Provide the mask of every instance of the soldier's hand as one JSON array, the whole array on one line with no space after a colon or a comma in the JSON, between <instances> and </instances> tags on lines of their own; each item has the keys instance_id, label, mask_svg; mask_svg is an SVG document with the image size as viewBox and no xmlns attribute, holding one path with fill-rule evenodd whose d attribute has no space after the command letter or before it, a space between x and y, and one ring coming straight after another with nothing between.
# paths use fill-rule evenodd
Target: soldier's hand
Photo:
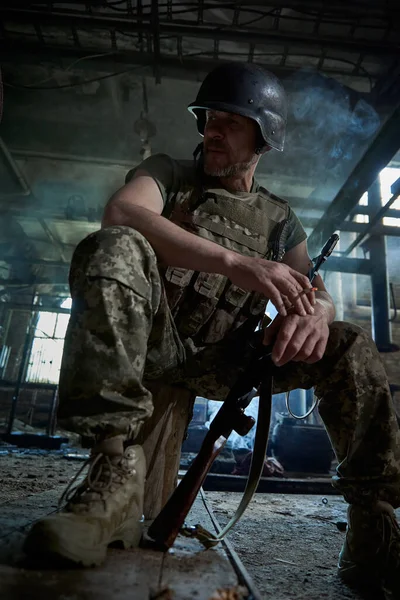
<instances>
[{"instance_id":1,"label":"soldier's hand","mask_svg":"<svg viewBox=\"0 0 400 600\"><path fill-rule=\"evenodd\" d=\"M329 335L329 328L325 313L317 311L315 315L300 316L297 314L290 314L284 317L278 315L264 333L264 344L267 345L273 344L272 359L277 366L282 366L290 361L303 362L310 364L315 363L323 357L326 347Z\"/></svg>"},{"instance_id":2,"label":"soldier's hand","mask_svg":"<svg viewBox=\"0 0 400 600\"><path fill-rule=\"evenodd\" d=\"M258 258L247 257L237 254L229 266L228 278L235 284L250 291L262 292L274 305L281 316L287 316L287 309L291 306L293 311L302 316L314 313L315 293L302 294L303 289L310 289L310 282L308 278L285 264Z\"/></svg>"}]
</instances>

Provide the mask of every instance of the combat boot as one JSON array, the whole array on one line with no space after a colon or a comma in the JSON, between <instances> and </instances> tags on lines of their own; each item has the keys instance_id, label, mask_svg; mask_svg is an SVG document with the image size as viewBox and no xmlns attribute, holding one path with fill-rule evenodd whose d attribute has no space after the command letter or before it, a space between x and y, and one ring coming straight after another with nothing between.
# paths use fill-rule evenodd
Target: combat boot
<instances>
[{"instance_id":1,"label":"combat boot","mask_svg":"<svg viewBox=\"0 0 400 600\"><path fill-rule=\"evenodd\" d=\"M385 598L396 600L400 600L400 529L392 506L382 501L370 506L350 505L348 511L348 529L345 542L339 557L338 572L344 582L350 585L358 587L376 587L385 592Z\"/></svg>"},{"instance_id":2,"label":"combat boot","mask_svg":"<svg viewBox=\"0 0 400 600\"><path fill-rule=\"evenodd\" d=\"M24 550L28 556L36 562L57 563L73 563L84 566L98 566L105 560L108 545L114 542L121 542L125 548L138 544L141 538L145 471L145 458L141 446L130 446L124 450L122 435L104 440L95 447L88 462L88 471L84 480L73 489L72 485L84 468L77 475L62 496L61 503L66 502L66 506L58 512L37 522L30 531L25 541Z\"/></svg>"}]
</instances>

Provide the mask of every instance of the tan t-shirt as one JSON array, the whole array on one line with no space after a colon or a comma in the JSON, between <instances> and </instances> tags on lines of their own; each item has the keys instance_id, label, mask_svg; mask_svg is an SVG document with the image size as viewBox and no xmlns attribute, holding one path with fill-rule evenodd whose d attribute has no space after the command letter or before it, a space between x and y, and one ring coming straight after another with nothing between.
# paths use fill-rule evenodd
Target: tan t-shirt
<instances>
[{"instance_id":1,"label":"tan t-shirt","mask_svg":"<svg viewBox=\"0 0 400 600\"><path fill-rule=\"evenodd\" d=\"M163 214L167 216L172 212L173 205L176 194L184 187L186 188L191 184L194 186L198 185L195 168L193 160L177 160L172 158L165 154L155 154L145 160L139 165L128 172L125 181L127 183L131 180L135 172L139 169L145 170L150 174L157 184L163 199L164 205ZM302 226L300 221L291 208L289 207L288 217L289 221L289 234L286 241L285 250L287 251L295 247L307 238L307 236ZM205 177L203 183L205 187L210 187L214 189L219 187L218 178ZM256 193L260 187L256 180L253 180L252 188L249 192Z\"/></svg>"}]
</instances>

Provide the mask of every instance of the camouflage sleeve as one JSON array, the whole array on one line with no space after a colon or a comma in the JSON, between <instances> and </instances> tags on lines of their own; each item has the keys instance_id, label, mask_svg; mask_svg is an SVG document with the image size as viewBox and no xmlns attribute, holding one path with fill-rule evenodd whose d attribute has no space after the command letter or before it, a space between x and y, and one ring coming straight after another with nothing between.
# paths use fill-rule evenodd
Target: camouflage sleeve
<instances>
[{"instance_id":1,"label":"camouflage sleeve","mask_svg":"<svg viewBox=\"0 0 400 600\"><path fill-rule=\"evenodd\" d=\"M299 219L289 206L289 211L288 215L289 225L288 229L289 231L285 246L285 250L288 251L307 239L307 235Z\"/></svg>"},{"instance_id":2,"label":"camouflage sleeve","mask_svg":"<svg viewBox=\"0 0 400 600\"><path fill-rule=\"evenodd\" d=\"M163 199L164 206L165 206L171 194L177 186L177 172L174 160L169 157L168 155L159 153L152 156L146 159L137 166L129 171L125 178L125 183L128 183L133 177L136 171L140 169L146 170L151 176L157 184Z\"/></svg>"}]
</instances>

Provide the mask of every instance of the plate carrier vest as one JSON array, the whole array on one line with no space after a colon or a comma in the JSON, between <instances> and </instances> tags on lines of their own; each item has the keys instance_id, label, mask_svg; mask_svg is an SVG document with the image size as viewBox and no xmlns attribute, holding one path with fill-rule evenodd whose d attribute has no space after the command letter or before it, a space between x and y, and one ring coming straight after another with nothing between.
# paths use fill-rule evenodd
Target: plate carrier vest
<instances>
[{"instance_id":1,"label":"plate carrier vest","mask_svg":"<svg viewBox=\"0 0 400 600\"><path fill-rule=\"evenodd\" d=\"M233 194L223 189L205 189L190 187L177 194L176 200L168 219L188 231L241 254L270 260L281 261L285 252L285 244L288 233L288 204L262 188L256 193L243 193ZM163 277L168 301L179 333L183 338L192 337L197 346L218 342L224 338L228 332L235 330L250 318L254 323L254 328L264 316L268 298L258 292L250 292L233 284L223 274L199 272L182 268L169 267L160 269Z\"/></svg>"}]
</instances>

